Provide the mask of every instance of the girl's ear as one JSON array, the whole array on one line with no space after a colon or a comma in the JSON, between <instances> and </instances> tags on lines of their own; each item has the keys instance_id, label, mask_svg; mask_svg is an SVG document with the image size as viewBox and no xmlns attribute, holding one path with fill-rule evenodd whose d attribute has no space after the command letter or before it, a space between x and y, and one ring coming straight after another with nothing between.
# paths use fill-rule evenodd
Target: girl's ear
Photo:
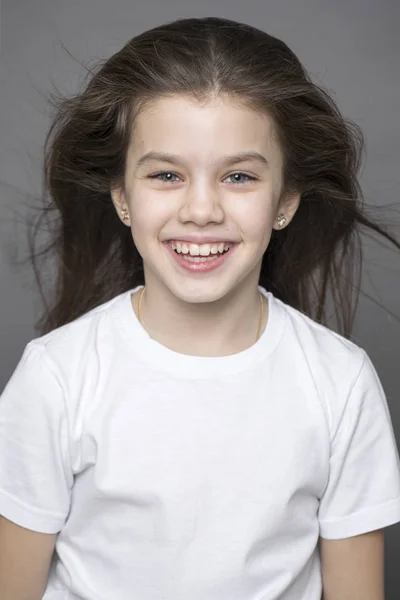
<instances>
[{"instance_id":1,"label":"girl's ear","mask_svg":"<svg viewBox=\"0 0 400 600\"><path fill-rule=\"evenodd\" d=\"M124 224L128 224L126 222L129 217L128 216L129 213L127 208L127 204L125 198L124 190L120 187L112 187L110 191L111 198L118 215Z\"/></svg>"},{"instance_id":2,"label":"girl's ear","mask_svg":"<svg viewBox=\"0 0 400 600\"><path fill-rule=\"evenodd\" d=\"M276 216L273 227L272 229L281 230L289 224L293 218L299 206L301 198L301 193L296 193L287 196L280 202L277 209ZM279 222L281 217L285 218L284 224L279 225L278 220Z\"/></svg>"},{"instance_id":3,"label":"girl's ear","mask_svg":"<svg viewBox=\"0 0 400 600\"><path fill-rule=\"evenodd\" d=\"M112 201L118 213L123 207L125 199L124 194L124 193L121 187L111 187L110 192Z\"/></svg>"}]
</instances>

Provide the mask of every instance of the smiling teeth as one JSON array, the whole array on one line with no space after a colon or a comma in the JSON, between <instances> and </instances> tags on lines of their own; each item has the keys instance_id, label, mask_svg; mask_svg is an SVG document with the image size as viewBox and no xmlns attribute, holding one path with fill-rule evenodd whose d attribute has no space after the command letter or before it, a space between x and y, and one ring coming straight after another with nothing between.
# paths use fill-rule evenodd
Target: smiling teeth
<instances>
[{"instance_id":1,"label":"smiling teeth","mask_svg":"<svg viewBox=\"0 0 400 600\"><path fill-rule=\"evenodd\" d=\"M189 254L192 256L208 256L211 254L223 253L231 248L232 244L227 243L213 244L214 245L206 244L189 244L177 242L170 242L171 247L179 254Z\"/></svg>"}]
</instances>

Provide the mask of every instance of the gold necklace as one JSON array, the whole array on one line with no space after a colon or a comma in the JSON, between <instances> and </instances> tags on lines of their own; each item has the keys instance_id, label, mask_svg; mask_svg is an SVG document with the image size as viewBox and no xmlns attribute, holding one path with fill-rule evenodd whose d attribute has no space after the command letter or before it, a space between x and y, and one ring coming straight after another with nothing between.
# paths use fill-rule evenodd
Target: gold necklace
<instances>
[{"instance_id":1,"label":"gold necklace","mask_svg":"<svg viewBox=\"0 0 400 600\"><path fill-rule=\"evenodd\" d=\"M256 342L258 341L260 335L263 318L264 306L263 297L261 293L259 291L260 303L260 310L258 327L257 331ZM144 286L141 291L139 296L138 309L138 320L140 324L142 324L141 319L141 306L143 295L145 290L145 286Z\"/></svg>"}]
</instances>

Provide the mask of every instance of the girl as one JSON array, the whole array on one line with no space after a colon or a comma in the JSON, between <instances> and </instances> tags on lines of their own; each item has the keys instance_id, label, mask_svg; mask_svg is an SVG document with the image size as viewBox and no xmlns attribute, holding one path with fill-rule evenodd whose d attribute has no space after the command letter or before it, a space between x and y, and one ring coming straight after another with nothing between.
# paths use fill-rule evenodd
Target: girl
<instances>
[{"instance_id":1,"label":"girl","mask_svg":"<svg viewBox=\"0 0 400 600\"><path fill-rule=\"evenodd\" d=\"M55 295L40 324L41 336L29 342L0 400L0 597L4 600L320 600L383 600L383 528L400 521L400 463L387 402L378 376L366 352L351 341L352 291L358 225L372 228L400 247L398 242L366 217L356 176L362 143L358 129L345 121L328 95L314 84L286 44L250 26L219 18L181 19L138 35L99 68L80 95L62 102L46 142L45 171L50 200L43 213L58 215L49 248L57 253ZM339 333L326 327L328 292L338 313Z\"/></svg>"}]
</instances>

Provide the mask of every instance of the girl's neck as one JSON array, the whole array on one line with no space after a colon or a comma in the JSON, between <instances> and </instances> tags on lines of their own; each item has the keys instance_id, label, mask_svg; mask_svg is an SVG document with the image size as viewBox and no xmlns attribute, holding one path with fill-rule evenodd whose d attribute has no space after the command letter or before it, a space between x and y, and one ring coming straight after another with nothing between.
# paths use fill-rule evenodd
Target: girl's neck
<instances>
[{"instance_id":1,"label":"girl's neck","mask_svg":"<svg viewBox=\"0 0 400 600\"><path fill-rule=\"evenodd\" d=\"M166 347L180 354L209 357L228 356L245 350L256 342L257 332L260 321L260 295L257 287L244 289L213 303L195 304L183 302L168 294L164 294L147 286L142 299L140 313L141 324L151 338ZM263 296L263 315L259 336L264 331L268 317L268 308L266 300ZM138 318L138 306L141 289L131 297L133 309Z\"/></svg>"}]
</instances>

